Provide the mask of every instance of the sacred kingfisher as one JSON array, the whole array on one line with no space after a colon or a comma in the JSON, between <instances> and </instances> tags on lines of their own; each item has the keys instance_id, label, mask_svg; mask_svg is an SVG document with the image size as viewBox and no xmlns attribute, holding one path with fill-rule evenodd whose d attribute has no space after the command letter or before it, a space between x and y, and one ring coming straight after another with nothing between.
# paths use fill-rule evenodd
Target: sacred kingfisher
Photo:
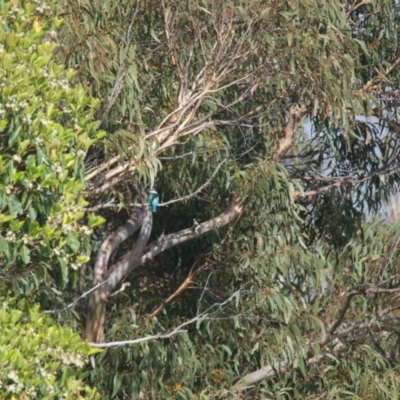
<instances>
[{"instance_id":1,"label":"sacred kingfisher","mask_svg":"<svg viewBox=\"0 0 400 400\"><path fill-rule=\"evenodd\" d=\"M154 189L150 189L149 194L149 202L152 208L152 212L155 213L157 210L157 206L159 202L159 196L156 190Z\"/></svg>"}]
</instances>

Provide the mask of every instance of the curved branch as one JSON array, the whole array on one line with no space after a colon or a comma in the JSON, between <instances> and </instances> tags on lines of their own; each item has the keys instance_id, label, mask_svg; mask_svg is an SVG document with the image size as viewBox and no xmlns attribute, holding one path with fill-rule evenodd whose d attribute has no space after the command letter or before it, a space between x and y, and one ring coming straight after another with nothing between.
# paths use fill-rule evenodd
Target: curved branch
<instances>
[{"instance_id":1,"label":"curved branch","mask_svg":"<svg viewBox=\"0 0 400 400\"><path fill-rule=\"evenodd\" d=\"M189 194L190 195L185 196L175 199L162 203L159 204L159 206L165 206L178 202L188 199L195 196L199 193L206 187L208 186L215 177L222 165L226 162L228 158L226 157L221 161L215 169L210 178L194 192Z\"/></svg>"},{"instance_id":2,"label":"curved branch","mask_svg":"<svg viewBox=\"0 0 400 400\"><path fill-rule=\"evenodd\" d=\"M197 259L190 270L189 274L174 293L172 294L157 307L148 315L146 317L146 323L152 318L158 314L171 302L180 295L183 291L187 289L189 285L193 282L194 277L201 273L203 271L209 266L209 262L205 262L202 266L195 270L193 270L199 259Z\"/></svg>"},{"instance_id":3,"label":"curved branch","mask_svg":"<svg viewBox=\"0 0 400 400\"><path fill-rule=\"evenodd\" d=\"M89 342L101 342L104 337L103 327L105 318L105 304L110 296L112 290L120 282L122 278L117 281L113 275L105 277L104 274L109 255L111 254L110 250L117 242L117 238L111 235L113 240L103 242L104 247L103 254L99 255L97 266L94 279L99 279L98 283L104 279L106 282L89 296L87 306L87 313L85 337ZM152 229L152 213L149 204L143 204L143 218L141 231L138 239L131 253L137 256L142 253L146 245ZM119 241L127 237L127 230L124 230L123 234L119 235ZM135 225L129 227L131 232L136 226Z\"/></svg>"},{"instance_id":4,"label":"curved branch","mask_svg":"<svg viewBox=\"0 0 400 400\"><path fill-rule=\"evenodd\" d=\"M105 261L109 252L107 247L111 248L116 239L110 242L106 241L104 253L99 262L96 279L105 280L104 284L92 293L88 299L85 337L90 343L102 342L104 337L103 328L105 317L105 304L114 288L134 269L141 265L148 259L150 259L169 248L200 236L205 233L222 226L226 225L232 221L242 212L242 207L235 203L235 197L226 211L217 217L200 224L195 222L192 228L185 229L179 232L164 236L153 242L146 248L147 242L150 236L152 228L152 212L149 204L143 204L143 218L141 230L139 237L133 249L122 257L118 262L113 265L104 277L105 265ZM121 239L127 235L120 235Z\"/></svg>"},{"instance_id":5,"label":"curved branch","mask_svg":"<svg viewBox=\"0 0 400 400\"><path fill-rule=\"evenodd\" d=\"M141 231L138 239L133 249L129 252L118 262L111 267L109 272L106 277L108 281L101 291L108 294L120 283L124 276L130 272L131 267L137 259L139 259L145 249L152 230L152 214L150 204L145 204L143 207L143 221ZM114 272L118 270L118 273Z\"/></svg>"},{"instance_id":6,"label":"curved branch","mask_svg":"<svg viewBox=\"0 0 400 400\"><path fill-rule=\"evenodd\" d=\"M195 224L191 227L178 232L163 236L153 242L140 254L134 250L130 251L125 255L115 264L111 268L106 277L109 281L105 286L110 293L122 279L134 269L145 263L147 259L151 259L162 252L172 247L198 237L210 231L226 225L232 221L242 213L242 207L237 203L232 203L225 212L210 220L199 224ZM142 224L145 224L144 219Z\"/></svg>"},{"instance_id":7,"label":"curved branch","mask_svg":"<svg viewBox=\"0 0 400 400\"><path fill-rule=\"evenodd\" d=\"M372 285L368 285L359 288L348 295L346 302L337 320L333 325L328 334L327 334L317 342L321 349L336 339L347 336L357 330L365 329L380 330L392 330L400 324L400 318L392 318L380 321L381 318L395 310L392 304L378 312L369 320L363 323L355 323L345 326L335 333L336 330L342 322L354 296L362 294L375 293L391 294L400 292L400 287L391 289L378 288L383 282ZM275 377L279 373L284 373L288 372L290 366L288 362L283 361L279 363L279 370L273 366L269 365L245 375L232 388L232 390L238 392L245 389L247 387L263 380ZM321 354L307 360L310 363L316 363L329 354ZM392 299L391 303L399 296L397 293Z\"/></svg>"},{"instance_id":8,"label":"curved branch","mask_svg":"<svg viewBox=\"0 0 400 400\"><path fill-rule=\"evenodd\" d=\"M102 278L105 274L107 270L107 264L110 257L113 252L118 246L135 232L138 230L142 222L137 218L131 218L123 225L114 232L109 235L106 240L104 240L98 252L94 268L94 275L93 284L96 284L102 281Z\"/></svg>"}]
</instances>

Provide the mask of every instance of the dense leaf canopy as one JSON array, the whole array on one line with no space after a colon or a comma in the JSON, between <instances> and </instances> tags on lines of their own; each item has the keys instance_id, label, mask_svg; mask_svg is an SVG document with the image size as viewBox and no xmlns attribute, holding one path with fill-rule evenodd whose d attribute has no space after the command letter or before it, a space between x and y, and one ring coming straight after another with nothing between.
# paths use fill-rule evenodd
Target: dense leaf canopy
<instances>
[{"instance_id":1,"label":"dense leaf canopy","mask_svg":"<svg viewBox=\"0 0 400 400\"><path fill-rule=\"evenodd\" d=\"M58 323L78 331L94 346L111 346L92 358L85 384L98 388L103 398L189 399L270 398L278 399L357 398L395 399L399 397L399 282L398 259L399 225L381 214L385 203L399 188L398 104L400 55L399 48L399 5L384 0L356 1L223 1L199 0L177 1L75 0L51 4L16 0L0 4L2 22L0 73L0 218L1 296L16 302L21 298L50 312ZM151 213L146 192L155 187L160 197L159 211ZM113 341L133 341L114 347Z\"/></svg>"}]
</instances>

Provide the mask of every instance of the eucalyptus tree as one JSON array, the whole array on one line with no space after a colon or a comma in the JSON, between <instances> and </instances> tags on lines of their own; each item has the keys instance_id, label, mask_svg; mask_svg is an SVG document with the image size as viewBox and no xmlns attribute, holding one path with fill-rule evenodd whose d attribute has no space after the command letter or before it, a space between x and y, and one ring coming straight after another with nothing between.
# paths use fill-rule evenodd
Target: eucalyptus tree
<instances>
[{"instance_id":1,"label":"eucalyptus tree","mask_svg":"<svg viewBox=\"0 0 400 400\"><path fill-rule=\"evenodd\" d=\"M68 315L69 324L85 324L85 337L96 346L109 346L108 342L130 340L137 344L109 350L93 360L92 378L110 398L141 395L145 398L228 398L249 389L279 398L398 397L397 291L397 227L382 227L382 222L365 221L365 214L378 212L384 199L397 190L399 159L397 108L399 54L398 47L398 8L395 2L379 1L202 1L172 2L88 1L61 2L55 12L65 21L56 39L58 61L76 70L75 80L91 95L103 100L97 115L98 127L108 132L103 142L92 145L85 159L86 186L79 197L87 203L79 208L95 226L102 215L104 223L95 233L91 263L65 275L65 266L54 266L52 273L63 277L63 290L41 298L42 306L50 308L50 300L62 306L83 292L88 305L59 315L60 321ZM160 196L159 210L152 215L145 191L155 187ZM56 288L58 280L42 283Z\"/></svg>"},{"instance_id":2,"label":"eucalyptus tree","mask_svg":"<svg viewBox=\"0 0 400 400\"><path fill-rule=\"evenodd\" d=\"M122 217L120 226L110 227L97 255L91 285L110 280L89 299L86 332L88 340L103 340L103 322L108 314L108 339L134 338L173 328L235 292L244 296L235 309L218 309L229 322L203 322L177 345L156 344L115 352L115 366L120 375L112 383L115 392L138 389L182 393L203 389L210 397L223 394L237 375L268 362L275 370L258 371L258 378L275 375L282 361L283 371L297 365L305 377L311 376L301 390L312 393L321 384L333 398L340 389L334 377L315 379L330 363L325 361L329 354L337 356L337 340L347 333L345 317L354 298L385 286L382 297L390 293L397 282L367 275L359 263L360 247L365 254L361 259L373 271L379 270L390 246L374 250L367 245L371 233L364 226L364 214L378 211L382 200L398 188L397 110L396 106L398 56L397 7L386 2L251 2L189 2L177 4L166 1L142 4L81 2L62 9L66 22L60 36L62 61L77 68L79 80L91 94L104 99L98 124L109 132L103 148L95 148L87 161L88 196L92 208L126 206L126 212L104 215L106 219ZM153 216L134 207L143 200L141 184L157 187L162 201L160 212ZM194 239L215 226L214 220L231 198L235 199L221 230L182 246L181 240ZM123 365L128 359L135 365L148 352L141 365L148 365L148 377L138 376L128 383ZM107 314L107 301L125 276L133 289L124 291ZM121 250L107 267L112 252L141 226L137 239ZM271 383L275 393L282 393L295 381L296 368L286 384ZM371 308L357 318L361 322L375 317ZM201 355L208 343L213 345L213 355ZM247 376L233 388L256 382ZM344 349L349 352L353 336L347 334ZM344 370L351 371L350 360L343 356ZM385 267L386 279L394 275L393 267ZM161 372L168 376L161 385L156 379ZM362 333L358 344L372 343ZM234 327L231 339L222 333ZM190 370L187 360L199 360ZM317 360L321 367L315 367L306 360ZM300 130L304 119L309 129ZM152 357L162 360L155 367ZM367 300L363 309L374 306Z\"/></svg>"}]
</instances>

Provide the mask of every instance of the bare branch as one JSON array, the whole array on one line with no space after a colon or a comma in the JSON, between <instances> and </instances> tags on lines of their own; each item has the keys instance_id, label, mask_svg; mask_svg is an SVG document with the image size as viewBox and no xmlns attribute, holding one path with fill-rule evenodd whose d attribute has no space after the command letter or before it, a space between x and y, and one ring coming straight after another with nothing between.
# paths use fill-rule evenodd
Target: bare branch
<instances>
[{"instance_id":1,"label":"bare branch","mask_svg":"<svg viewBox=\"0 0 400 400\"><path fill-rule=\"evenodd\" d=\"M400 326L400 318L388 318L390 319L386 319L380 322L380 326L375 328L376 329L388 331L390 332L394 330L395 328Z\"/></svg>"},{"instance_id":2,"label":"bare branch","mask_svg":"<svg viewBox=\"0 0 400 400\"><path fill-rule=\"evenodd\" d=\"M204 311L198 314L194 317L189 320L184 322L178 326L168 333L153 335L142 338L124 341L120 341L104 343L89 343L94 347L98 347L103 348L120 346L123 345L136 344L144 342L151 340L168 338L180 333L186 332L183 328L194 323L197 323L204 320L209 319L209 315L211 311L213 311L212 315L214 315L225 307L233 300L235 300L237 295L242 289L241 287L231 295L231 296L220 303L215 303L209 307Z\"/></svg>"},{"instance_id":3,"label":"bare branch","mask_svg":"<svg viewBox=\"0 0 400 400\"><path fill-rule=\"evenodd\" d=\"M378 323L379 319L385 315L389 314L390 312L395 311L391 304L389 306L379 312L373 317L368 321L364 323L356 323L348 325L337 333L326 338L319 343L321 347L334 340L341 337L346 336L353 332L357 330L366 329L370 329L368 328L374 329L374 325Z\"/></svg>"},{"instance_id":4,"label":"bare branch","mask_svg":"<svg viewBox=\"0 0 400 400\"><path fill-rule=\"evenodd\" d=\"M124 241L136 231L140 227L142 222L137 218L133 218L128 220L125 224L109 235L107 239L103 241L97 254L96 262L94 268L94 279L93 283L95 284L102 281L102 277L104 276L107 271L107 264L110 257L113 251Z\"/></svg>"},{"instance_id":5,"label":"bare branch","mask_svg":"<svg viewBox=\"0 0 400 400\"><path fill-rule=\"evenodd\" d=\"M122 287L115 292L110 295L110 297L114 297L120 293L124 291L125 291L126 288L130 286L130 283L129 282L125 282L120 286Z\"/></svg>"},{"instance_id":6,"label":"bare branch","mask_svg":"<svg viewBox=\"0 0 400 400\"><path fill-rule=\"evenodd\" d=\"M113 289L122 281L123 275L118 278L113 274L109 274L105 278L106 267L104 260L100 260L101 268L99 267L95 274L95 279L106 279L107 283L92 293L88 300L87 307L87 313L85 337L89 342L102 342L104 335L103 328L105 316L105 303L110 296ZM133 250L129 253L135 258L139 257L146 245L152 229L152 213L149 204L143 204L143 217L141 231L138 239L135 244ZM106 240L106 246L111 246L114 242L112 241L108 244ZM106 248L104 254L106 256L110 254ZM127 232L123 235L121 235L121 239L126 237ZM135 227L134 225L131 230Z\"/></svg>"},{"instance_id":7,"label":"bare branch","mask_svg":"<svg viewBox=\"0 0 400 400\"><path fill-rule=\"evenodd\" d=\"M78 302L108 282L108 280L104 280L106 281L100 282L98 283L89 290L85 292L81 295L73 300L73 302L72 302L63 308L61 309L49 310L45 310L44 313L47 314L54 314L64 312L71 308Z\"/></svg>"},{"instance_id":8,"label":"bare branch","mask_svg":"<svg viewBox=\"0 0 400 400\"><path fill-rule=\"evenodd\" d=\"M212 230L226 225L235 219L242 211L242 207L240 207L238 203L232 203L224 213L210 220L178 232L170 234L156 240L145 249L144 254L135 254L134 249L126 254L115 264L111 268L107 276L112 278L107 285L108 290L111 291L122 279L126 275L139 266L145 263L147 259L151 259L162 252L172 247L200 236Z\"/></svg>"},{"instance_id":9,"label":"bare branch","mask_svg":"<svg viewBox=\"0 0 400 400\"><path fill-rule=\"evenodd\" d=\"M168 298L146 317L146 322L158 314L171 302L176 298L193 282L193 278L201 272L205 270L209 266L207 262L197 269L193 270L198 261L196 260L189 272L188 276L186 278L175 292L171 295Z\"/></svg>"},{"instance_id":10,"label":"bare branch","mask_svg":"<svg viewBox=\"0 0 400 400\"><path fill-rule=\"evenodd\" d=\"M356 184L365 182L370 180L374 177L383 175L384 174L390 175L396 173L397 166L392 166L390 167L380 168L376 171L361 178L357 179L348 177L340 178L335 178L329 177L325 178L321 177L314 179L321 181L330 181L334 180L335 182L329 185L313 190L302 192L296 192L295 195L297 198L302 197L314 196L325 192L335 187L339 187L345 184ZM311 180L315 178L310 177L300 177L300 179Z\"/></svg>"},{"instance_id":11,"label":"bare branch","mask_svg":"<svg viewBox=\"0 0 400 400\"><path fill-rule=\"evenodd\" d=\"M338 318L335 322L330 329L328 334L320 344L322 346L329 342L334 334L337 328L341 325L350 306L353 298L358 295L376 294L381 293L387 294L398 293L400 292L400 287L391 289L385 288L381 288L382 285L395 278L395 276L391 276L388 280L375 284L361 285L355 290L349 293L347 297L346 301Z\"/></svg>"},{"instance_id":12,"label":"bare branch","mask_svg":"<svg viewBox=\"0 0 400 400\"><path fill-rule=\"evenodd\" d=\"M356 2L351 6L350 10L346 13L346 17L349 18L349 16L359 8L363 6L364 5L370 4L370 0L361 0L363 1Z\"/></svg>"},{"instance_id":13,"label":"bare branch","mask_svg":"<svg viewBox=\"0 0 400 400\"><path fill-rule=\"evenodd\" d=\"M167 206L174 203L179 202L186 200L195 196L199 193L206 187L208 186L215 177L222 166L227 160L227 158L224 158L218 165L209 179L194 192L188 195L159 204L159 206Z\"/></svg>"},{"instance_id":14,"label":"bare branch","mask_svg":"<svg viewBox=\"0 0 400 400\"><path fill-rule=\"evenodd\" d=\"M112 208L118 208L122 209L124 207L120 204L116 204L114 201L114 200L109 201L109 202L97 205L92 207L82 208L81 211L88 212L96 212L103 209Z\"/></svg>"},{"instance_id":15,"label":"bare branch","mask_svg":"<svg viewBox=\"0 0 400 400\"><path fill-rule=\"evenodd\" d=\"M399 57L383 72L383 76L379 76L375 77L371 80L366 83L361 90L354 92L354 96L361 96L366 94L372 92L378 88L385 77L395 70L399 65L400 67L400 57Z\"/></svg>"},{"instance_id":16,"label":"bare branch","mask_svg":"<svg viewBox=\"0 0 400 400\"><path fill-rule=\"evenodd\" d=\"M246 375L239 380L232 388L233 391L238 392L245 389L247 387L266 379L274 378L278 373L285 373L289 371L290 366L288 362L283 361L276 367L269 365L252 372ZM327 354L322 354L317 356L316 356L309 359L308 362L310 364L316 363L322 360Z\"/></svg>"},{"instance_id":17,"label":"bare branch","mask_svg":"<svg viewBox=\"0 0 400 400\"><path fill-rule=\"evenodd\" d=\"M107 275L112 278L108 282L107 287L104 289L109 293L115 288L125 275L126 275L130 272L130 268L136 260L140 259L146 246L151 233L152 227L152 214L151 210L150 205L146 204L143 208L143 222L141 231L138 239L133 249L124 256L121 261L113 265Z\"/></svg>"},{"instance_id":18,"label":"bare branch","mask_svg":"<svg viewBox=\"0 0 400 400\"><path fill-rule=\"evenodd\" d=\"M153 335L141 338L131 340L121 341L117 341L105 343L92 343L94 342L88 343L93 347L100 348L104 348L117 347L125 345L130 345L137 344L145 342L152 340L169 338L177 334L187 332L187 330L174 330L174 331L164 334Z\"/></svg>"}]
</instances>

